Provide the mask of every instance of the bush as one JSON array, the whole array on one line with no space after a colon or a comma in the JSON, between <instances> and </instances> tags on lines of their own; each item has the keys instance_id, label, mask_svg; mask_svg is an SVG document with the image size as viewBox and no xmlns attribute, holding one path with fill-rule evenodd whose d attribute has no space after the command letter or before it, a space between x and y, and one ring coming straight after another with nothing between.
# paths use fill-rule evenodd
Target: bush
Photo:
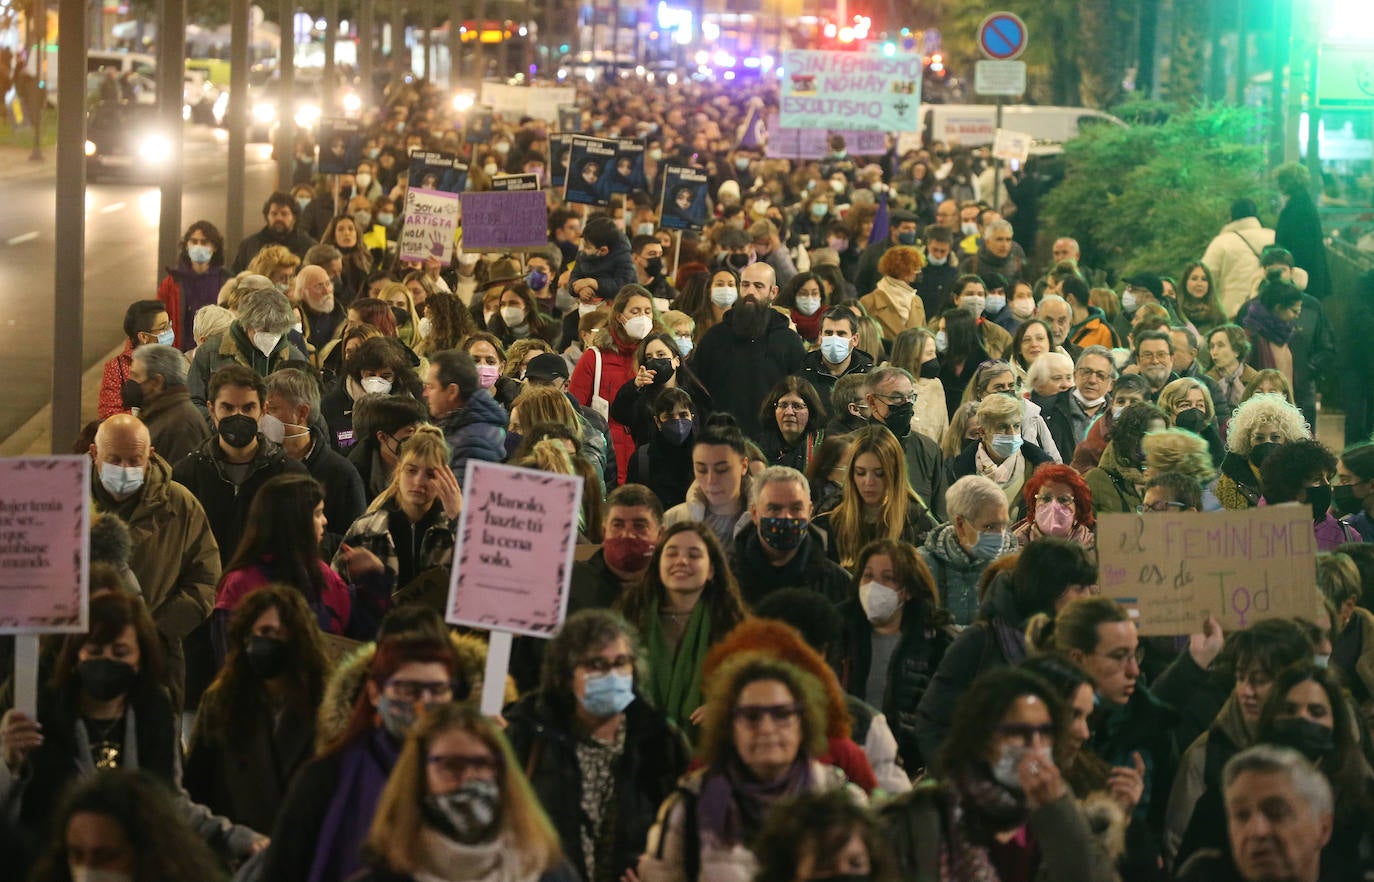
<instances>
[{"instance_id":1,"label":"bush","mask_svg":"<svg viewBox=\"0 0 1374 882\"><path fill-rule=\"evenodd\" d=\"M1042 226L1056 235L1074 236L1082 248L1084 266L1106 270L1116 276L1141 271L1175 274L1189 261L1200 258L1209 242L1229 219L1229 206L1234 199L1247 195L1261 207L1261 220L1271 226L1276 197L1265 172L1261 121L1253 110L1218 105L1177 113L1161 121L1136 123L1128 128L1096 125L1065 145L1066 176L1044 199ZM1162 116L1146 112L1136 118L1160 120Z\"/></svg>"}]
</instances>

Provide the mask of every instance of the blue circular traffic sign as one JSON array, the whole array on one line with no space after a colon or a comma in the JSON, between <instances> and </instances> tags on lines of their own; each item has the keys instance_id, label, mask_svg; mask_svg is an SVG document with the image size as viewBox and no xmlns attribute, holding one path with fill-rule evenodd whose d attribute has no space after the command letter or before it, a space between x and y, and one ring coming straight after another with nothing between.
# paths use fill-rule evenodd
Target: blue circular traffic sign
<instances>
[{"instance_id":1,"label":"blue circular traffic sign","mask_svg":"<svg viewBox=\"0 0 1374 882\"><path fill-rule=\"evenodd\" d=\"M1009 60L1017 58L1025 50L1027 39L1027 29L1022 19L1013 13L1004 11L990 14L983 20L978 29L978 42L981 50L988 57L995 60Z\"/></svg>"}]
</instances>

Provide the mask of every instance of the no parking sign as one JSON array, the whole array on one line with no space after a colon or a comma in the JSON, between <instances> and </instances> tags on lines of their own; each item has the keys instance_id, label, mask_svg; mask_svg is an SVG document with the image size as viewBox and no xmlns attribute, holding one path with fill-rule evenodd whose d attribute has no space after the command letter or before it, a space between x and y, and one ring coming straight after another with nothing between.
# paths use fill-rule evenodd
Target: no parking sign
<instances>
[{"instance_id":1,"label":"no parking sign","mask_svg":"<svg viewBox=\"0 0 1374 882\"><path fill-rule=\"evenodd\" d=\"M1026 47L1027 39L1027 31L1024 21L1014 13L1003 11L993 13L984 18L978 29L978 41L980 49L988 58L1003 61L1015 59L1020 56Z\"/></svg>"}]
</instances>

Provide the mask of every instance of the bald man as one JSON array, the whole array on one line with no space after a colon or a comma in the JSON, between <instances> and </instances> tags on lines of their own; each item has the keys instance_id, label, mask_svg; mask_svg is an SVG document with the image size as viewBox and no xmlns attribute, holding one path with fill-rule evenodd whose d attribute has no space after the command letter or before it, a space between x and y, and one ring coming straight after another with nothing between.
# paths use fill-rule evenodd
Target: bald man
<instances>
[{"instance_id":1,"label":"bald man","mask_svg":"<svg viewBox=\"0 0 1374 882\"><path fill-rule=\"evenodd\" d=\"M698 348L693 362L700 380L711 395L714 409L731 413L747 436L759 434L759 407L774 385L783 378L801 372L805 357L805 347L797 333L790 328L788 317L771 307L778 292L774 270L767 263L757 262L746 267L740 274L738 302L724 314L722 322L706 331Z\"/></svg>"},{"instance_id":2,"label":"bald man","mask_svg":"<svg viewBox=\"0 0 1374 882\"><path fill-rule=\"evenodd\" d=\"M138 578L146 602L167 651L168 680L179 708L184 690L185 663L181 640L210 615L221 570L219 550L202 506L187 489L171 479L171 467L152 447L147 427L136 417L120 413L103 421L89 450L93 460L92 491L96 512L115 514L128 524L133 546L130 567Z\"/></svg>"},{"instance_id":3,"label":"bald man","mask_svg":"<svg viewBox=\"0 0 1374 882\"><path fill-rule=\"evenodd\" d=\"M336 330L346 317L344 307L335 299L333 283L326 269L319 266L304 266L295 278L296 305L303 316L303 333L312 350L318 351L333 338Z\"/></svg>"}]
</instances>

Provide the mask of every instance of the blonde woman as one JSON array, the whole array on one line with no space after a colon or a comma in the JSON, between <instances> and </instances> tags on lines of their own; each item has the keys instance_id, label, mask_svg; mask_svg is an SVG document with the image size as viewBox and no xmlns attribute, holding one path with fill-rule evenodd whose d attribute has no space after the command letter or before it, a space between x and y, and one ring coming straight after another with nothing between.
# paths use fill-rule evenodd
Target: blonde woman
<instances>
[{"instance_id":1,"label":"blonde woman","mask_svg":"<svg viewBox=\"0 0 1374 882\"><path fill-rule=\"evenodd\" d=\"M551 423L566 427L580 443L580 452L600 475L605 473L608 457L605 434L585 420L575 409L565 393L551 386L534 386L526 385L512 404L511 432L528 432L538 425Z\"/></svg>"},{"instance_id":2,"label":"blonde woman","mask_svg":"<svg viewBox=\"0 0 1374 882\"><path fill-rule=\"evenodd\" d=\"M938 359L935 335L927 328L907 328L899 333L893 342L889 365L907 370L914 379L913 385L917 396L912 421L912 429L940 443L949 425L949 420L943 384L939 377L940 364Z\"/></svg>"},{"instance_id":3,"label":"blonde woman","mask_svg":"<svg viewBox=\"0 0 1374 882\"><path fill-rule=\"evenodd\" d=\"M1178 427L1147 434L1141 442L1145 457L1145 470L1149 477L1164 473L1175 473L1194 479L1202 490L1204 511L1219 511L1222 506L1216 495L1217 474L1207 441L1192 432Z\"/></svg>"},{"instance_id":4,"label":"blonde woman","mask_svg":"<svg viewBox=\"0 0 1374 882\"><path fill-rule=\"evenodd\" d=\"M1225 446L1219 431L1214 403L1207 387L1199 380L1189 377L1183 377L1166 384L1157 398L1157 404L1169 420L1171 424L1194 433L1206 441L1215 465L1219 467L1225 456Z\"/></svg>"},{"instance_id":5,"label":"blonde woman","mask_svg":"<svg viewBox=\"0 0 1374 882\"><path fill-rule=\"evenodd\" d=\"M397 335L408 348L414 349L421 339L420 328L420 319L411 289L407 285L395 282L389 282L383 286L376 296L394 309L404 310L406 318L397 322Z\"/></svg>"},{"instance_id":6,"label":"blonde woman","mask_svg":"<svg viewBox=\"0 0 1374 882\"><path fill-rule=\"evenodd\" d=\"M980 402L970 401L959 405L950 418L950 422L940 441L942 454L947 461L955 460L970 443L981 438L981 427L977 421L977 412Z\"/></svg>"},{"instance_id":7,"label":"blonde woman","mask_svg":"<svg viewBox=\"0 0 1374 882\"><path fill-rule=\"evenodd\" d=\"M554 423L536 423L528 430L519 448L508 461L512 465L551 473L583 478L584 485L579 516L579 542L597 544L601 543L602 507L605 492L600 472L581 454L581 446L575 434L562 425Z\"/></svg>"},{"instance_id":8,"label":"blonde woman","mask_svg":"<svg viewBox=\"0 0 1374 882\"><path fill-rule=\"evenodd\" d=\"M301 263L301 259L283 245L269 245L258 252L249 263L246 272L266 277L284 294L290 294L292 280Z\"/></svg>"},{"instance_id":9,"label":"blonde woman","mask_svg":"<svg viewBox=\"0 0 1374 882\"><path fill-rule=\"evenodd\" d=\"M450 450L441 430L431 425L420 425L403 445L389 485L348 529L331 565L346 581L375 580L387 584L397 605L409 598L402 592L420 575L437 567L444 573L451 567L456 524L464 503L458 481L449 466Z\"/></svg>"},{"instance_id":10,"label":"blonde woman","mask_svg":"<svg viewBox=\"0 0 1374 882\"><path fill-rule=\"evenodd\" d=\"M954 479L975 474L988 477L1003 489L1014 522L1025 515L1025 507L1022 492L1025 483L1039 465L1055 461L1039 446L1024 440L1023 427L1024 399L1004 394L989 394L978 404L976 418L982 430L980 439L968 443L958 457L949 464L950 477Z\"/></svg>"},{"instance_id":11,"label":"blonde woman","mask_svg":"<svg viewBox=\"0 0 1374 882\"><path fill-rule=\"evenodd\" d=\"M875 539L898 539L918 546L937 524L923 501L906 480L907 471L903 447L885 426L871 425L854 433L842 499L835 509L814 519L816 526L828 534L827 555L846 568L853 568L863 547Z\"/></svg>"},{"instance_id":12,"label":"blonde woman","mask_svg":"<svg viewBox=\"0 0 1374 882\"><path fill-rule=\"evenodd\" d=\"M550 882L577 878L564 859L558 836L499 729L473 709L450 703L434 707L412 728L379 801L365 847L364 859L371 869L359 878L372 882Z\"/></svg>"}]
</instances>

